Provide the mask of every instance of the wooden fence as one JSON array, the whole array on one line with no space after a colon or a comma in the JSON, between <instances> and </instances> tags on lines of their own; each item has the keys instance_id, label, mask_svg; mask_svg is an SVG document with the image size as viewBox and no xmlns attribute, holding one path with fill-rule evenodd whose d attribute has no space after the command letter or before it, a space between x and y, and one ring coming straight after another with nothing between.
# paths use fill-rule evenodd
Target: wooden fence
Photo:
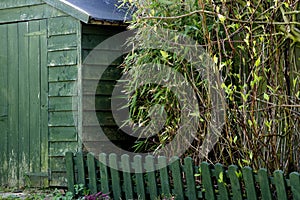
<instances>
[{"instance_id":1,"label":"wooden fence","mask_svg":"<svg viewBox=\"0 0 300 200\"><path fill-rule=\"evenodd\" d=\"M79 184L84 184L90 189L91 193L101 192L110 194L113 199L156 199L159 197L175 197L175 199L191 199L226 200L230 199L239 200L245 199L252 200L263 199L261 200L281 199L279 200L295 199L300 200L300 177L299 173L295 172L290 173L286 178L281 170L274 171L273 176L268 176L267 169L260 169L255 174L250 167L245 167L241 169L234 165L225 168L221 164L211 165L205 162L201 163L199 167L194 165L192 159L188 157L184 159L180 162L179 158L174 157L172 162L168 167L155 169L159 166L166 164L168 160L164 157L155 158L152 156L147 156L144 160L141 156L136 156L131 160L127 154L120 157L114 154L99 154L98 159L92 154L83 155L80 151L74 155L70 151L66 155L66 161L68 185L69 191L74 192L74 185ZM144 171L144 173L136 173L122 172L121 168L127 170L130 168L137 172ZM108 167L105 163L109 163L112 168Z\"/></svg>"}]
</instances>

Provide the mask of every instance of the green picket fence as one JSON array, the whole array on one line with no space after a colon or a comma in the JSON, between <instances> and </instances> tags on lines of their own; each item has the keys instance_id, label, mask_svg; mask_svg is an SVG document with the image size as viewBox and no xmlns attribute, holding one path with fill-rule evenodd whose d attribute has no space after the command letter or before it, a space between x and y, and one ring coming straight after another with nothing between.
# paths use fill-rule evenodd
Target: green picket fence
<instances>
[{"instance_id":1,"label":"green picket fence","mask_svg":"<svg viewBox=\"0 0 300 200\"><path fill-rule=\"evenodd\" d=\"M171 158L172 162L168 167L162 168L158 167L164 165L169 161L164 157L158 157L148 156L144 159L140 156L136 156L132 159L127 155L118 156L114 154L100 154L97 158L91 153L85 155L81 152L74 154L69 151L66 155L66 162L68 186L69 191L74 192L74 185L79 184L83 184L89 188L92 193L100 192L107 193L114 199L154 199L171 196L177 199L191 199L226 200L230 199L239 200L245 199L252 200L256 200L260 199L265 200L277 199L282 200L295 199L300 200L300 177L299 173L295 172L290 173L286 178L281 170L274 171L273 176L268 176L267 169L260 169L255 174L250 167L245 167L241 169L234 165L225 168L221 164L211 165L205 162L198 166L194 166L192 159L188 156L181 161L177 157ZM139 172L143 171L145 173L128 173L130 167L134 172ZM109 163L112 168L107 167L106 163ZM124 168L126 172L120 170Z\"/></svg>"}]
</instances>

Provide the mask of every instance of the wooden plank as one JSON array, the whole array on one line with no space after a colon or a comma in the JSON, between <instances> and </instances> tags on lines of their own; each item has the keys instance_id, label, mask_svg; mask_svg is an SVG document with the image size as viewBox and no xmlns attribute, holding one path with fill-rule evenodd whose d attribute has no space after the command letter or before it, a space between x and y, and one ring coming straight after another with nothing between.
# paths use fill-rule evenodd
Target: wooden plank
<instances>
[{"instance_id":1,"label":"wooden plank","mask_svg":"<svg viewBox=\"0 0 300 200\"><path fill-rule=\"evenodd\" d=\"M101 80L106 81L113 80L111 81L117 80L121 77L122 71L123 69L118 65L109 65L111 66L103 65L105 66L99 65L89 65L85 64L85 66L83 69L83 79L88 80L95 80L97 81L101 79ZM101 77L98 75L101 74Z\"/></svg>"},{"instance_id":2,"label":"wooden plank","mask_svg":"<svg viewBox=\"0 0 300 200\"><path fill-rule=\"evenodd\" d=\"M63 187L67 187L67 181L66 172L52 172L51 174L51 178L52 178L49 183L49 186L54 188Z\"/></svg>"},{"instance_id":3,"label":"wooden plank","mask_svg":"<svg viewBox=\"0 0 300 200\"><path fill-rule=\"evenodd\" d=\"M49 83L49 96L52 97L64 97L77 96L77 86L78 86L76 81L70 81L66 82L57 82Z\"/></svg>"},{"instance_id":4,"label":"wooden plank","mask_svg":"<svg viewBox=\"0 0 300 200\"><path fill-rule=\"evenodd\" d=\"M64 50L62 51L49 51L48 54L48 66L63 66L76 65L78 61L78 55L77 50Z\"/></svg>"},{"instance_id":5,"label":"wooden plank","mask_svg":"<svg viewBox=\"0 0 300 200\"><path fill-rule=\"evenodd\" d=\"M131 177L130 170L131 170L130 161L129 155L125 154L124 153L121 157L121 166L123 173L124 184L123 186L125 194L125 198L128 199L133 199L133 189Z\"/></svg>"},{"instance_id":6,"label":"wooden plank","mask_svg":"<svg viewBox=\"0 0 300 200\"><path fill-rule=\"evenodd\" d=\"M43 35L40 35L40 48L41 58L40 63L41 67L40 78L40 103L41 115L40 128L41 150L41 171L44 172L48 172L49 167L48 166L48 156L49 152L48 140L49 136L48 127L48 79L47 56L47 34ZM41 22L40 20L40 30L47 30L47 22L46 20L42 20ZM43 184L44 187L48 187L48 180L46 180Z\"/></svg>"},{"instance_id":7,"label":"wooden plank","mask_svg":"<svg viewBox=\"0 0 300 200\"><path fill-rule=\"evenodd\" d=\"M41 91L40 84L40 77L41 79L40 72L41 68L40 64L41 60L40 49L40 41L39 36L33 36L29 38L29 66L30 70L29 85L29 90L30 100L29 98L30 106L30 148L30 172L40 172L41 168L41 154L40 147L41 143L40 132L40 123L41 117L40 102L41 96L40 89ZM29 24L29 32L35 32L40 31L40 25L39 21L30 21Z\"/></svg>"},{"instance_id":8,"label":"wooden plank","mask_svg":"<svg viewBox=\"0 0 300 200\"><path fill-rule=\"evenodd\" d=\"M109 189L109 176L107 168L107 155L105 153L101 153L100 155L99 153L99 158L100 164L99 162L100 178L101 186L101 190L104 194L108 194L110 190Z\"/></svg>"},{"instance_id":9,"label":"wooden plank","mask_svg":"<svg viewBox=\"0 0 300 200\"><path fill-rule=\"evenodd\" d=\"M109 96L100 96L88 95L84 95L83 98L82 103L83 101L83 110L86 111L95 111L93 110L100 111L110 111L111 109L111 97Z\"/></svg>"},{"instance_id":10,"label":"wooden plank","mask_svg":"<svg viewBox=\"0 0 300 200\"><path fill-rule=\"evenodd\" d=\"M84 95L111 95L116 83L115 81L111 81L87 80L83 80L83 91Z\"/></svg>"},{"instance_id":11,"label":"wooden plank","mask_svg":"<svg viewBox=\"0 0 300 200\"><path fill-rule=\"evenodd\" d=\"M172 172L172 176L174 184L174 191L173 193L177 199L184 199L183 187L182 183L181 170L180 161L178 157L172 157L170 161L170 167Z\"/></svg>"},{"instance_id":12,"label":"wooden plank","mask_svg":"<svg viewBox=\"0 0 300 200\"><path fill-rule=\"evenodd\" d=\"M73 152L77 151L78 147L78 143L76 142L50 142L49 147L49 156L64 156L67 151L69 151Z\"/></svg>"},{"instance_id":13,"label":"wooden plank","mask_svg":"<svg viewBox=\"0 0 300 200\"><path fill-rule=\"evenodd\" d=\"M69 16L65 17L61 17L51 18L48 20L49 26L49 36L60 35L74 34L76 35L79 30L77 20Z\"/></svg>"},{"instance_id":14,"label":"wooden plank","mask_svg":"<svg viewBox=\"0 0 300 200\"><path fill-rule=\"evenodd\" d=\"M125 141L130 139L131 138L127 135L129 134L123 134L125 133L121 132L117 126L102 126L101 129L103 130L99 130L99 125L95 126L84 126L83 129L83 133L85 141L95 141L96 138L95 137L93 138L94 133L96 133L100 135L100 138L103 138L102 134L105 134L105 137L112 141Z\"/></svg>"},{"instance_id":15,"label":"wooden plank","mask_svg":"<svg viewBox=\"0 0 300 200\"><path fill-rule=\"evenodd\" d=\"M206 162L202 162L201 165L201 172L203 188L205 189L204 195L205 197L205 199L216 199L215 194L214 187L213 189L212 175L209 164Z\"/></svg>"},{"instance_id":16,"label":"wooden plank","mask_svg":"<svg viewBox=\"0 0 300 200\"><path fill-rule=\"evenodd\" d=\"M54 142L59 142L57 141L64 142L76 142L78 139L78 132L76 127L75 126L73 127L49 127L49 141Z\"/></svg>"},{"instance_id":17,"label":"wooden plank","mask_svg":"<svg viewBox=\"0 0 300 200\"><path fill-rule=\"evenodd\" d=\"M7 148L8 150L8 67L8 40L7 25L0 25L0 47L1 45L2 49L0 52L0 86L1 84L0 91L0 130L1 137L0 144L0 152L2 152L0 155L1 164L0 171L0 185L3 185L7 183L8 167L8 156L7 158L8 153Z\"/></svg>"},{"instance_id":18,"label":"wooden plank","mask_svg":"<svg viewBox=\"0 0 300 200\"><path fill-rule=\"evenodd\" d=\"M109 157L109 165L111 166L110 171L111 171L112 185L113 199L119 199L121 196L120 176L118 170L118 166L117 155L115 154L110 154Z\"/></svg>"},{"instance_id":19,"label":"wooden plank","mask_svg":"<svg viewBox=\"0 0 300 200\"><path fill-rule=\"evenodd\" d=\"M191 157L188 157L184 158L184 169L186 180L186 195L189 200L196 200L197 198L196 193L196 189L194 173L194 166L193 161Z\"/></svg>"},{"instance_id":20,"label":"wooden plank","mask_svg":"<svg viewBox=\"0 0 300 200\"><path fill-rule=\"evenodd\" d=\"M229 196L227 188L226 176L225 171L222 165L218 163L215 166L215 170L216 176L218 183L218 189L219 191L218 200L229 200Z\"/></svg>"},{"instance_id":21,"label":"wooden plank","mask_svg":"<svg viewBox=\"0 0 300 200\"><path fill-rule=\"evenodd\" d=\"M271 200L272 198L270 187L270 183L267 171L267 170L262 168L260 169L259 169L257 174L258 176L258 180L261 192L261 194L262 200Z\"/></svg>"},{"instance_id":22,"label":"wooden plank","mask_svg":"<svg viewBox=\"0 0 300 200\"><path fill-rule=\"evenodd\" d=\"M287 199L287 194L286 185L283 173L281 170L277 170L273 172L274 180L274 184L276 188L277 199L283 200L287 200L288 198Z\"/></svg>"},{"instance_id":23,"label":"wooden plank","mask_svg":"<svg viewBox=\"0 0 300 200\"><path fill-rule=\"evenodd\" d=\"M112 113L109 111L99 111L95 112L91 111L84 111L83 116L83 126L99 126L99 124L102 126L116 126L116 124L113 117Z\"/></svg>"},{"instance_id":24,"label":"wooden plank","mask_svg":"<svg viewBox=\"0 0 300 200\"><path fill-rule=\"evenodd\" d=\"M43 2L40 0L12 0L8 1L0 1L0 9L5 9L19 7L30 6L38 4L42 4Z\"/></svg>"},{"instance_id":25,"label":"wooden plank","mask_svg":"<svg viewBox=\"0 0 300 200\"><path fill-rule=\"evenodd\" d=\"M74 164L73 159L73 153L71 152L66 152L65 158L66 160L66 173L67 181L68 191L73 192L71 193L75 194L74 186L75 184L74 173L75 175L74 171L74 167L73 169Z\"/></svg>"},{"instance_id":26,"label":"wooden plank","mask_svg":"<svg viewBox=\"0 0 300 200\"><path fill-rule=\"evenodd\" d=\"M65 172L66 170L66 163L65 156L53 156L49 157L49 166L52 172Z\"/></svg>"},{"instance_id":27,"label":"wooden plank","mask_svg":"<svg viewBox=\"0 0 300 200\"><path fill-rule=\"evenodd\" d=\"M170 189L169 178L167 164L167 158L164 156L159 156L158 159L158 165L160 177L160 182L162 194L165 197L171 197L172 193L171 195Z\"/></svg>"},{"instance_id":28,"label":"wooden plank","mask_svg":"<svg viewBox=\"0 0 300 200\"><path fill-rule=\"evenodd\" d=\"M85 174L85 168L84 161L84 157L82 152L77 152L76 155L75 159L76 163L77 171L77 183L80 184L86 185Z\"/></svg>"},{"instance_id":29,"label":"wooden plank","mask_svg":"<svg viewBox=\"0 0 300 200\"><path fill-rule=\"evenodd\" d=\"M11 187L18 185L18 180L19 176L18 172L19 168L18 161L18 152L19 154L18 145L18 141L19 135L18 131L19 117L19 95L18 91L19 81L18 73L19 69L18 56L19 56L18 45L18 29L17 24L9 24L8 27L8 97L9 101L8 114L8 121L9 125L8 134L8 156L9 160L8 167L9 165L8 172L8 185Z\"/></svg>"},{"instance_id":30,"label":"wooden plank","mask_svg":"<svg viewBox=\"0 0 300 200\"><path fill-rule=\"evenodd\" d=\"M30 163L29 164L30 156L29 158L30 152L30 129L29 124L30 120L29 115L30 111L29 102L29 72L30 74L29 67L29 38L24 36L28 31L28 23L18 23L18 29L19 53L20 51L19 58L20 67L19 74L19 95L22 99L19 103L19 109L20 113L19 120L20 120L19 125L19 160L20 164L19 169L19 177L23 177L25 172L29 172L30 171L29 167Z\"/></svg>"},{"instance_id":31,"label":"wooden plank","mask_svg":"<svg viewBox=\"0 0 300 200\"><path fill-rule=\"evenodd\" d=\"M289 174L290 181L290 185L294 200L295 199L300 200L300 176L298 172L293 172Z\"/></svg>"},{"instance_id":32,"label":"wooden plank","mask_svg":"<svg viewBox=\"0 0 300 200\"><path fill-rule=\"evenodd\" d=\"M48 40L48 50L50 51L67 50L73 49L77 49L78 44L77 43L77 34L70 34L66 35L60 35L50 36Z\"/></svg>"},{"instance_id":33,"label":"wooden plank","mask_svg":"<svg viewBox=\"0 0 300 200\"><path fill-rule=\"evenodd\" d=\"M75 18L80 20L85 23L88 23L89 21L90 16L85 12L71 6L70 5L60 1L54 0L44 0L45 2L54 7L74 17Z\"/></svg>"},{"instance_id":34,"label":"wooden plank","mask_svg":"<svg viewBox=\"0 0 300 200\"><path fill-rule=\"evenodd\" d=\"M139 200L140 199L146 199L145 190L144 177L143 172L143 168L142 157L139 155L135 155L133 159L133 167L135 172L136 184L136 192Z\"/></svg>"},{"instance_id":35,"label":"wooden plank","mask_svg":"<svg viewBox=\"0 0 300 200\"><path fill-rule=\"evenodd\" d=\"M49 111L74 111L78 109L77 106L77 98L73 97L50 97L49 100Z\"/></svg>"},{"instance_id":36,"label":"wooden plank","mask_svg":"<svg viewBox=\"0 0 300 200\"><path fill-rule=\"evenodd\" d=\"M65 111L67 112L50 112L49 115L49 126L72 126L70 127L76 126L77 122L77 113L75 112L69 111Z\"/></svg>"},{"instance_id":37,"label":"wooden plank","mask_svg":"<svg viewBox=\"0 0 300 200\"><path fill-rule=\"evenodd\" d=\"M88 178L89 176L89 188L92 194L96 194L97 192L97 180L96 173L95 158L93 153L88 153L87 158Z\"/></svg>"},{"instance_id":38,"label":"wooden plank","mask_svg":"<svg viewBox=\"0 0 300 200\"><path fill-rule=\"evenodd\" d=\"M237 166L233 165L230 165L228 168L228 174L230 181L232 191L233 195L233 199L238 200L242 200L242 193L240 184L239 179L239 174Z\"/></svg>"},{"instance_id":39,"label":"wooden plank","mask_svg":"<svg viewBox=\"0 0 300 200\"><path fill-rule=\"evenodd\" d=\"M82 57L84 61L83 63L85 67L86 65L90 66L92 65L96 66L107 65L105 66L113 65L117 65L117 66L121 64L123 60L123 52L107 50L103 50L93 49L93 51L89 50L83 49L82 53Z\"/></svg>"},{"instance_id":40,"label":"wooden plank","mask_svg":"<svg viewBox=\"0 0 300 200\"><path fill-rule=\"evenodd\" d=\"M77 82L73 81L69 82L59 82L49 83L49 97L74 97L75 102L77 100L75 96L77 96L77 86L78 88Z\"/></svg>"},{"instance_id":41,"label":"wooden plank","mask_svg":"<svg viewBox=\"0 0 300 200\"><path fill-rule=\"evenodd\" d=\"M13 22L17 22L33 20L44 19L50 18L58 16L64 16L65 14L54 8L48 5L44 4L41 4L37 5L27 6L20 8L16 8L4 9L0 10L0 23Z\"/></svg>"},{"instance_id":42,"label":"wooden plank","mask_svg":"<svg viewBox=\"0 0 300 200\"><path fill-rule=\"evenodd\" d=\"M77 80L78 73L78 69L76 65L72 66L68 66L54 67L50 67L49 70L49 81L51 82L68 81L73 81Z\"/></svg>"},{"instance_id":43,"label":"wooden plank","mask_svg":"<svg viewBox=\"0 0 300 200\"><path fill-rule=\"evenodd\" d=\"M119 40L110 41L109 43L104 43L99 46L98 46L99 44L115 34L117 34L118 33L113 33L110 35L101 35L93 33L89 33L91 34L83 34L82 39L82 48L87 50L91 50L95 48L100 50L119 51L123 49L123 47ZM95 30L95 32L103 31L107 31L105 30L101 30L97 29L99 30Z\"/></svg>"},{"instance_id":44,"label":"wooden plank","mask_svg":"<svg viewBox=\"0 0 300 200\"><path fill-rule=\"evenodd\" d=\"M145 163L144 167L146 171L147 179L147 188L150 195L150 199L156 199L158 194L157 184L156 179L155 170L154 161L154 157L150 155L149 155L145 157Z\"/></svg>"},{"instance_id":45,"label":"wooden plank","mask_svg":"<svg viewBox=\"0 0 300 200\"><path fill-rule=\"evenodd\" d=\"M245 183L245 186L247 197L248 200L257 200L257 195L255 187L255 182L253 174L252 168L248 167L244 167L242 170L244 183Z\"/></svg>"}]
</instances>

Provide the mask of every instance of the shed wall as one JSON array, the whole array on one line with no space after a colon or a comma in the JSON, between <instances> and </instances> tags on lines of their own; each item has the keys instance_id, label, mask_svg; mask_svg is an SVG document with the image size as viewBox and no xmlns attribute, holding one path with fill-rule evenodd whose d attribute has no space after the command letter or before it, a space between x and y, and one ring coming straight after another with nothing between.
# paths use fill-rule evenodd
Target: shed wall
<instances>
[{"instance_id":1,"label":"shed wall","mask_svg":"<svg viewBox=\"0 0 300 200\"><path fill-rule=\"evenodd\" d=\"M3 51L1 51L0 72L1 91L0 114L0 134L7 142L0 146L1 163L0 174L0 185L16 186L17 182L21 186L30 179L24 178L24 174L33 173L39 180L39 176L46 176L43 178L43 186L64 186L66 185L64 158L64 152L69 151L77 151L80 145L78 145L78 123L77 119L78 113L78 93L77 91L78 69L81 63L81 49L80 45L81 35L81 25L79 21L38 0L9 0L11 1L0 1L0 23L2 26L0 31L10 33L8 38L1 37L1 43L3 47ZM37 70L44 69L42 73L35 79L31 77L27 80L33 85L38 84L37 79L46 79L45 84L41 86L45 88L46 93L39 93L40 98L45 101L38 111L30 109L23 111L27 114L20 114L19 108L9 111L7 105L14 100L21 108L23 104L32 104L39 99L29 93L28 97L19 98L27 93L22 88L26 87L26 83L25 74L36 74L36 71L23 71L26 55L39 63ZM44 38L44 43L34 43L39 45L29 50L20 49L15 52L19 44L9 44L10 43L18 43L17 39L22 37L21 27L23 29L24 24L28 24L28 38ZM41 130L41 135L36 137L16 139L16 135L20 136L25 129L32 130ZM19 153L20 148L28 148L27 142L40 148L32 155L29 150L25 155ZM12 120L8 124L6 115L7 111L17 119ZM21 164L21 157L28 161L33 166ZM11 75L6 77L8 70L15 70L16 76ZM11 94L9 99L3 98L9 90ZM41 112L46 111L46 115L37 114L34 112ZM35 117L31 119L25 116L30 114ZM12 87L17 88L17 91L13 93ZM31 25L38 28L30 29ZM5 173L13 166L9 173ZM30 124L25 122L30 120ZM43 57L44 61L39 60ZM15 163L9 160L14 160Z\"/></svg>"}]
</instances>

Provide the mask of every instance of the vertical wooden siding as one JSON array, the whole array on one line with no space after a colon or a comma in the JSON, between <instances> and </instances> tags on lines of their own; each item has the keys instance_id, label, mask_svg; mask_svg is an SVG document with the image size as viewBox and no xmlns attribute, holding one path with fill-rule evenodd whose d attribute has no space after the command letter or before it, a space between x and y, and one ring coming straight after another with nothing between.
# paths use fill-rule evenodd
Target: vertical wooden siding
<instances>
[{"instance_id":1,"label":"vertical wooden siding","mask_svg":"<svg viewBox=\"0 0 300 200\"><path fill-rule=\"evenodd\" d=\"M0 104L1 110L0 128L1 138L0 143L1 149L0 160L1 164L0 177L0 181L1 185L6 184L9 186L23 185L24 174L28 172L40 172L48 169L48 155L47 140L48 136L47 125L48 118L47 107L47 97L48 93L47 80L47 68L45 64L47 57L46 34L47 29L45 20L16 23L5 25L0 25L0 31L1 35L0 44L2 48L0 55L0 70L1 92Z\"/></svg>"}]
</instances>

